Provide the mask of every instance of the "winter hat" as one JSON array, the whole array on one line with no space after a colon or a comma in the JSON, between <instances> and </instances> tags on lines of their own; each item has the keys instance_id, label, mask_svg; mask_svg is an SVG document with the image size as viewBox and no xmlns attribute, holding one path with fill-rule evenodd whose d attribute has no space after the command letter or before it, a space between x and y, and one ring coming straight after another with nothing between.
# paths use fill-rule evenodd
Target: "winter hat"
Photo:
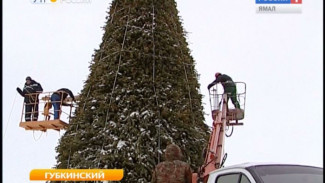
<instances>
[{"instance_id":1,"label":"winter hat","mask_svg":"<svg viewBox=\"0 0 325 183\"><path fill-rule=\"evenodd\" d=\"M216 72L218 73L215 73L215 78L216 78L220 75L222 74L220 72Z\"/></svg>"},{"instance_id":2,"label":"winter hat","mask_svg":"<svg viewBox=\"0 0 325 183\"><path fill-rule=\"evenodd\" d=\"M175 144L171 144L167 146L166 149L165 153L165 157L167 161L180 160L182 159L183 155L180 148Z\"/></svg>"}]
</instances>

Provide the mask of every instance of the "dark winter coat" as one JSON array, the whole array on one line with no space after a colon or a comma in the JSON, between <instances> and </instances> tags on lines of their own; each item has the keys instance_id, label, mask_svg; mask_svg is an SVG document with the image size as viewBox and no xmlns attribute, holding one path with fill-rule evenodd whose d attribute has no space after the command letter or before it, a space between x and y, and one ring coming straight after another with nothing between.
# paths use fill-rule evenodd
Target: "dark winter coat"
<instances>
[{"instance_id":1,"label":"dark winter coat","mask_svg":"<svg viewBox=\"0 0 325 183\"><path fill-rule=\"evenodd\" d=\"M30 84L25 83L23 90L22 90L19 88L17 88L18 93L22 96L24 97L24 102L27 103L32 103L37 102L39 101L38 97L39 93L43 92L43 88L42 88L41 84L33 80L32 79Z\"/></svg>"},{"instance_id":2,"label":"dark winter coat","mask_svg":"<svg viewBox=\"0 0 325 183\"><path fill-rule=\"evenodd\" d=\"M73 100L74 102L75 100L75 98L71 90L70 90L66 88L62 88L53 93L54 94L56 94L60 96L60 100L63 101L67 98L68 94ZM69 104L62 103L62 105L67 105Z\"/></svg>"},{"instance_id":3,"label":"dark winter coat","mask_svg":"<svg viewBox=\"0 0 325 183\"><path fill-rule=\"evenodd\" d=\"M208 85L208 89L210 89L210 88L218 83L221 83L224 88L229 87L234 87L235 85L231 77L225 74L222 74L218 76L213 82Z\"/></svg>"},{"instance_id":4,"label":"dark winter coat","mask_svg":"<svg viewBox=\"0 0 325 183\"><path fill-rule=\"evenodd\" d=\"M192 172L190 166L185 162L181 161L182 155L180 148L176 145L172 144L167 146L165 154L166 161L160 163L156 166L152 176L152 183L191 183L192 181Z\"/></svg>"}]
</instances>

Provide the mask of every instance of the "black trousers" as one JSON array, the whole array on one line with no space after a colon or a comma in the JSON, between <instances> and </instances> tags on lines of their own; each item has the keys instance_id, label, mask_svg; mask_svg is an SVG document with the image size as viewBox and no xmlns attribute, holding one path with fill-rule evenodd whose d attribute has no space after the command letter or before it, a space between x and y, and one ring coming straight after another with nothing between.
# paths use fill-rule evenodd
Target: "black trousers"
<instances>
[{"instance_id":1,"label":"black trousers","mask_svg":"<svg viewBox=\"0 0 325 183\"><path fill-rule=\"evenodd\" d=\"M38 119L38 112L39 114L38 107L38 102L34 103L26 103L25 112L25 121L37 121Z\"/></svg>"}]
</instances>

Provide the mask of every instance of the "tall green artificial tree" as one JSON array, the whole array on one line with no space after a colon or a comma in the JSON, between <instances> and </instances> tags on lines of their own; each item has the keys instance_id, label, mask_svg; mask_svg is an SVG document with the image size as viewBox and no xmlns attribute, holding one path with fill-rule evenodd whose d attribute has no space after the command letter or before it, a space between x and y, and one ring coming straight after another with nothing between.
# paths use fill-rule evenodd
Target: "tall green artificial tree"
<instances>
[{"instance_id":1,"label":"tall green artificial tree","mask_svg":"<svg viewBox=\"0 0 325 183\"><path fill-rule=\"evenodd\" d=\"M79 96L78 106L69 127L61 139L56 149L58 153L56 168L103 168L107 169L122 168L125 172L124 177L121 182L150 182L152 171L156 164L164 160L164 149L170 143L174 143L180 146L184 155L184 160L190 164L193 170L197 170L202 162L202 150L207 144L209 129L204 121L202 102L202 96L199 92L198 74L186 40L186 34L183 30L175 0L112 0L103 38L99 49L95 51L90 66L90 73Z\"/></svg>"}]
</instances>

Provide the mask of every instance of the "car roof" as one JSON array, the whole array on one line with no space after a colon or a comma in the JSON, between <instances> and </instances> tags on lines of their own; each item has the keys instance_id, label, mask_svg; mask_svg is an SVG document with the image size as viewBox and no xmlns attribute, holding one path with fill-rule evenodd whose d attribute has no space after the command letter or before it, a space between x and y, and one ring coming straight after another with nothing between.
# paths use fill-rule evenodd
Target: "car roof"
<instances>
[{"instance_id":1,"label":"car roof","mask_svg":"<svg viewBox=\"0 0 325 183\"><path fill-rule=\"evenodd\" d=\"M249 167L257 166L268 165L283 165L300 166L305 166L319 168L323 168L321 167L312 166L308 165L296 164L286 163L270 162L247 162L245 163L232 165L230 166L223 167L219 169L212 171L211 173L216 171L223 170L239 168L240 170L240 168L245 169Z\"/></svg>"}]
</instances>

